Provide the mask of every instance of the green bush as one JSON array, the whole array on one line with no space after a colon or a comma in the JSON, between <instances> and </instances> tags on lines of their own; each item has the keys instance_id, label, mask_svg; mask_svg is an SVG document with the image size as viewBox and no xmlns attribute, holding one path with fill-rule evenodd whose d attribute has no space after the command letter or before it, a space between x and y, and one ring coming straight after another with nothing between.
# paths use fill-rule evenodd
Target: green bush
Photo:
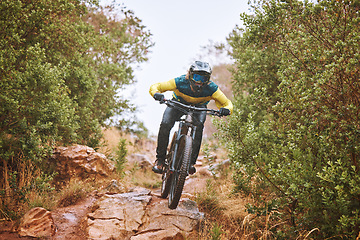
<instances>
[{"instance_id":1,"label":"green bush","mask_svg":"<svg viewBox=\"0 0 360 240\"><path fill-rule=\"evenodd\" d=\"M120 139L116 152L115 163L116 171L119 173L123 173L124 168L125 168L127 152L126 141L126 139Z\"/></svg>"},{"instance_id":2,"label":"green bush","mask_svg":"<svg viewBox=\"0 0 360 240\"><path fill-rule=\"evenodd\" d=\"M106 126L110 123L113 116L134 108L129 101L120 97L117 91L134 81L132 65L147 60L147 50L153 45L150 40L151 35L132 11L120 9L121 18L114 13L114 6L104 8L95 4L99 1L89 0L38 1L4 0L0 2L0 73L0 169L2 178L0 180L0 210L16 200L11 198L14 193L11 186L14 175L17 189L27 188L32 180L31 172L43 171L49 174L47 160L55 145L84 144L94 148L98 146L101 138L101 127Z\"/></svg>"},{"instance_id":3,"label":"green bush","mask_svg":"<svg viewBox=\"0 0 360 240\"><path fill-rule=\"evenodd\" d=\"M234 169L235 190L251 194L256 201L254 206L249 206L248 210L257 212L275 203L276 209L281 212L280 220L288 223L272 230L276 237L288 239L299 237L301 232L306 231L317 239L332 238L354 239L358 236L360 223L359 213L360 203L360 141L360 100L359 70L360 66L359 42L360 31L358 1L319 1L315 3L304 1L256 1L253 6L254 12L250 15L243 14L242 18L245 24L245 30L235 29L228 39L233 49L232 54L236 62L233 68L235 96L235 111L226 123L220 123L224 141L230 151Z\"/></svg>"}]
</instances>

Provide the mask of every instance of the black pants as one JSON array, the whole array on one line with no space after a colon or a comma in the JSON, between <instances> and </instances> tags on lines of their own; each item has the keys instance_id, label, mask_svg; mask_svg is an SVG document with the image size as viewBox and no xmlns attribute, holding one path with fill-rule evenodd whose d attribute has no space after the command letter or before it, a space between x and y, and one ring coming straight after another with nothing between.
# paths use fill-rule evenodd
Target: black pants
<instances>
[{"instance_id":1,"label":"black pants","mask_svg":"<svg viewBox=\"0 0 360 240\"><path fill-rule=\"evenodd\" d=\"M160 125L158 136L157 147L156 151L157 155L156 154L157 159L165 159L166 155L167 147L169 143L169 136L170 132L176 121L180 119L184 114L184 113L176 109L169 107L167 107L164 112L161 124ZM206 112L205 111L194 114L194 116L201 124L197 126L193 143L193 150L191 158L191 164L195 164L199 153L202 140L202 136L204 123L206 119ZM206 106L199 106L202 107Z\"/></svg>"}]
</instances>

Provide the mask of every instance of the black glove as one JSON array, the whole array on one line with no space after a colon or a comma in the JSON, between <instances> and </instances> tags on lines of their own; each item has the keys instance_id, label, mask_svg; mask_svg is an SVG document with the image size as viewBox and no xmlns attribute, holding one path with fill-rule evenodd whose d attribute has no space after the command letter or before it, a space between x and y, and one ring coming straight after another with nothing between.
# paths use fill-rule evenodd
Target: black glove
<instances>
[{"instance_id":1,"label":"black glove","mask_svg":"<svg viewBox=\"0 0 360 240\"><path fill-rule=\"evenodd\" d=\"M165 96L163 94L159 93L155 93L153 97L154 97L155 100L162 102L164 100Z\"/></svg>"},{"instance_id":2,"label":"black glove","mask_svg":"<svg viewBox=\"0 0 360 240\"><path fill-rule=\"evenodd\" d=\"M226 108L220 108L220 113L223 117L224 116L230 115L230 110Z\"/></svg>"}]
</instances>

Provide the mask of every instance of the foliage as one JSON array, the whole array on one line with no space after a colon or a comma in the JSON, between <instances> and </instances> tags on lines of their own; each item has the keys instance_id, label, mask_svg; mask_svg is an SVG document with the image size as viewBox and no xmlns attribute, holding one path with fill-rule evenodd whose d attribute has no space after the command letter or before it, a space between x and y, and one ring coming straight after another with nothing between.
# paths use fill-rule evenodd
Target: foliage
<instances>
[{"instance_id":1,"label":"foliage","mask_svg":"<svg viewBox=\"0 0 360 240\"><path fill-rule=\"evenodd\" d=\"M210 213L212 215L218 215L223 209L220 202L218 195L216 194L216 190L212 184L211 180L207 180L206 185L206 191L201 193L196 194L196 200L199 205L203 211Z\"/></svg>"},{"instance_id":2,"label":"foliage","mask_svg":"<svg viewBox=\"0 0 360 240\"><path fill-rule=\"evenodd\" d=\"M115 15L113 6L105 8L98 6L95 0L28 1L22 0L5 0L0 2L0 103L0 170L3 177L0 181L0 190L5 193L0 202L0 208L11 201L10 177L17 171L16 180L19 189L27 186L32 180L31 172L46 168L46 159L55 144L65 144L78 143L96 147L101 137L101 126L105 126L111 117L126 110L134 110L130 103L119 96L119 92L124 86L133 82L132 65L147 60L146 55L151 45L150 34L132 12L121 9L120 14Z\"/></svg>"},{"instance_id":3,"label":"foliage","mask_svg":"<svg viewBox=\"0 0 360 240\"><path fill-rule=\"evenodd\" d=\"M221 239L221 235L224 233L221 229L221 226L218 226L217 223L214 223L213 228L211 230L211 234L210 232L211 238L213 240L219 240Z\"/></svg>"},{"instance_id":4,"label":"foliage","mask_svg":"<svg viewBox=\"0 0 360 240\"><path fill-rule=\"evenodd\" d=\"M126 139L120 139L118 145L116 152L115 164L116 170L118 173L122 173L124 169L126 161L126 156L128 151L127 150L126 143Z\"/></svg>"},{"instance_id":5,"label":"foliage","mask_svg":"<svg viewBox=\"0 0 360 240\"><path fill-rule=\"evenodd\" d=\"M331 237L352 239L358 236L360 223L359 211L360 203L360 141L360 97L359 72L360 68L359 39L360 34L359 1L341 1L332 0L312 2L304 1L281 1L272 0L254 2L252 15L242 15L246 30L234 29L228 40L232 48L232 55L236 62L233 70L234 78L235 111L226 123L220 123L224 134L224 139L231 153L235 174L236 190L251 194L258 204L248 210L258 211L276 203L276 210L282 212L280 221L287 221L289 225L272 229L274 234L283 238L294 238L297 232L306 231L312 233L312 237L320 239ZM316 228L320 231L311 231Z\"/></svg>"}]
</instances>

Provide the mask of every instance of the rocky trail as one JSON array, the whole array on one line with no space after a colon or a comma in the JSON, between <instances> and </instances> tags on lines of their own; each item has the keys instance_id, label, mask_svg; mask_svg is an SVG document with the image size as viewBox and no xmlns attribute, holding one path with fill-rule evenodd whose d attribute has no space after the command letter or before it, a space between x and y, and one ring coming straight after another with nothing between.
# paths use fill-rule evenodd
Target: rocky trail
<instances>
[{"instance_id":1,"label":"rocky trail","mask_svg":"<svg viewBox=\"0 0 360 240\"><path fill-rule=\"evenodd\" d=\"M34 210L29 220L22 220L22 225L15 228L9 224L0 225L0 240L27 239L33 239L37 237L56 240L61 239L71 240L94 239L127 239L131 240L148 239L198 239L198 232L205 215L199 211L196 202L189 199L196 193L205 188L206 180L212 176L207 167L198 167L198 172L193 176L187 179L184 188L183 194L177 209L172 210L167 207L167 199L160 199L160 189L148 189L141 187L130 188L126 192L119 190L115 180L110 181L109 186L102 191L94 191L84 199L74 205L58 208L50 212L40 208ZM108 167L102 156L93 157L98 153L84 146L78 146L78 149L71 149L71 153L66 149L62 149L58 155L68 162L62 165L61 173L68 177L70 172L81 172L85 171L89 173L97 169L103 173ZM138 161L137 165L149 167L149 159L136 153L129 161ZM64 165L73 167L65 169ZM79 166L86 161L82 167Z\"/></svg>"}]
</instances>

